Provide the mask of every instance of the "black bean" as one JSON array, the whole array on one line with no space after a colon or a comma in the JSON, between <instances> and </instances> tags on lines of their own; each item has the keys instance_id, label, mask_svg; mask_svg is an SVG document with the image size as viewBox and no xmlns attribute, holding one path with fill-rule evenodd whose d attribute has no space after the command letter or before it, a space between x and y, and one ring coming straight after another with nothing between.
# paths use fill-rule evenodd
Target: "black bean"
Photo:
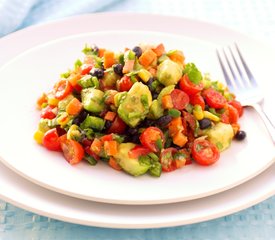
<instances>
[{"instance_id":1,"label":"black bean","mask_svg":"<svg viewBox=\"0 0 275 240\"><path fill-rule=\"evenodd\" d=\"M149 127L154 125L155 124L155 120L149 119L146 118L146 119L142 121L139 125L140 127L144 128L145 127Z\"/></svg>"},{"instance_id":2,"label":"black bean","mask_svg":"<svg viewBox=\"0 0 275 240\"><path fill-rule=\"evenodd\" d=\"M151 92L155 91L154 90L153 86L152 85L152 84L154 80L152 77L144 84L146 84Z\"/></svg>"},{"instance_id":3,"label":"black bean","mask_svg":"<svg viewBox=\"0 0 275 240\"><path fill-rule=\"evenodd\" d=\"M166 127L168 123L169 124L171 122L172 118L170 115L166 115L161 117L156 121L156 125L162 128Z\"/></svg>"},{"instance_id":4,"label":"black bean","mask_svg":"<svg viewBox=\"0 0 275 240\"><path fill-rule=\"evenodd\" d=\"M133 135L138 134L138 129L136 128L128 128L127 131L128 134Z\"/></svg>"},{"instance_id":5,"label":"black bean","mask_svg":"<svg viewBox=\"0 0 275 240\"><path fill-rule=\"evenodd\" d=\"M240 141L245 139L246 137L246 132L242 130L240 130L236 133L235 138Z\"/></svg>"},{"instance_id":6,"label":"black bean","mask_svg":"<svg viewBox=\"0 0 275 240\"><path fill-rule=\"evenodd\" d=\"M154 80L151 76L148 81L146 83L147 86L152 85L152 84Z\"/></svg>"},{"instance_id":7,"label":"black bean","mask_svg":"<svg viewBox=\"0 0 275 240\"><path fill-rule=\"evenodd\" d=\"M205 111L209 111L210 107L206 104L204 109Z\"/></svg>"},{"instance_id":8,"label":"black bean","mask_svg":"<svg viewBox=\"0 0 275 240\"><path fill-rule=\"evenodd\" d=\"M95 45L93 44L91 47L93 52L96 53L100 52L99 51L99 48Z\"/></svg>"},{"instance_id":9,"label":"black bean","mask_svg":"<svg viewBox=\"0 0 275 240\"><path fill-rule=\"evenodd\" d=\"M83 110L78 114L80 115L78 115L74 118L72 123L78 125L80 125L86 118L88 114L88 112L84 110Z\"/></svg>"},{"instance_id":10,"label":"black bean","mask_svg":"<svg viewBox=\"0 0 275 240\"><path fill-rule=\"evenodd\" d=\"M123 76L123 65L121 64L115 64L113 67L115 73L119 75L119 76Z\"/></svg>"},{"instance_id":11,"label":"black bean","mask_svg":"<svg viewBox=\"0 0 275 240\"><path fill-rule=\"evenodd\" d=\"M105 129L109 129L111 127L112 123L111 121L107 120L105 122Z\"/></svg>"},{"instance_id":12,"label":"black bean","mask_svg":"<svg viewBox=\"0 0 275 240\"><path fill-rule=\"evenodd\" d=\"M211 120L207 118L203 118L202 120L199 120L199 123L200 129L205 129L210 127L211 125Z\"/></svg>"},{"instance_id":13,"label":"black bean","mask_svg":"<svg viewBox=\"0 0 275 240\"><path fill-rule=\"evenodd\" d=\"M138 134L131 136L131 142L138 144L140 143L139 136Z\"/></svg>"},{"instance_id":14,"label":"black bean","mask_svg":"<svg viewBox=\"0 0 275 240\"><path fill-rule=\"evenodd\" d=\"M132 50L135 54L137 58L138 57L139 58L142 54L142 50L139 46L135 46Z\"/></svg>"},{"instance_id":15,"label":"black bean","mask_svg":"<svg viewBox=\"0 0 275 240\"><path fill-rule=\"evenodd\" d=\"M159 94L154 92L152 95L153 100L157 99L159 95Z\"/></svg>"},{"instance_id":16,"label":"black bean","mask_svg":"<svg viewBox=\"0 0 275 240\"><path fill-rule=\"evenodd\" d=\"M94 76L100 79L101 78L103 78L104 74L104 70L100 68L94 68L90 71L90 75Z\"/></svg>"}]
</instances>

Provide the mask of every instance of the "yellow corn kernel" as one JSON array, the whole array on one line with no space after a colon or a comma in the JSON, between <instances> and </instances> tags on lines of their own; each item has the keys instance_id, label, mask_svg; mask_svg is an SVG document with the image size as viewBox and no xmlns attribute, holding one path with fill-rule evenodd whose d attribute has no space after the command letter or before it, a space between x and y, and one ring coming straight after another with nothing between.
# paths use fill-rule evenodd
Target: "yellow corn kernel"
<instances>
[{"instance_id":1,"label":"yellow corn kernel","mask_svg":"<svg viewBox=\"0 0 275 240\"><path fill-rule=\"evenodd\" d=\"M222 82L218 81L217 84L217 88L222 91L223 90L227 89L226 88L226 87Z\"/></svg>"},{"instance_id":2,"label":"yellow corn kernel","mask_svg":"<svg viewBox=\"0 0 275 240\"><path fill-rule=\"evenodd\" d=\"M57 119L57 123L61 125L62 126L66 125L70 119L69 116L67 112L63 112Z\"/></svg>"},{"instance_id":3,"label":"yellow corn kernel","mask_svg":"<svg viewBox=\"0 0 275 240\"><path fill-rule=\"evenodd\" d=\"M81 138L81 133L78 126L75 124L73 124L69 129L67 133L67 139L69 139L76 140Z\"/></svg>"},{"instance_id":4,"label":"yellow corn kernel","mask_svg":"<svg viewBox=\"0 0 275 240\"><path fill-rule=\"evenodd\" d=\"M34 133L34 137L33 135L35 141L39 144L42 144L43 139L44 135L44 132L43 132L39 130L38 130Z\"/></svg>"},{"instance_id":5,"label":"yellow corn kernel","mask_svg":"<svg viewBox=\"0 0 275 240\"><path fill-rule=\"evenodd\" d=\"M59 102L60 101L52 96L49 96L48 99L48 104L52 106L57 106Z\"/></svg>"},{"instance_id":6,"label":"yellow corn kernel","mask_svg":"<svg viewBox=\"0 0 275 240\"><path fill-rule=\"evenodd\" d=\"M198 120L200 120L204 118L204 113L201 106L196 104L194 107L193 112L194 117Z\"/></svg>"},{"instance_id":7,"label":"yellow corn kernel","mask_svg":"<svg viewBox=\"0 0 275 240\"><path fill-rule=\"evenodd\" d=\"M150 72L144 69L142 69L138 72L138 76L142 79L141 80L146 83L146 82L150 81L149 80L152 76Z\"/></svg>"},{"instance_id":8,"label":"yellow corn kernel","mask_svg":"<svg viewBox=\"0 0 275 240\"><path fill-rule=\"evenodd\" d=\"M204 117L209 119L215 122L221 121L219 120L221 119L217 116L208 111L203 111L204 115Z\"/></svg>"}]
</instances>

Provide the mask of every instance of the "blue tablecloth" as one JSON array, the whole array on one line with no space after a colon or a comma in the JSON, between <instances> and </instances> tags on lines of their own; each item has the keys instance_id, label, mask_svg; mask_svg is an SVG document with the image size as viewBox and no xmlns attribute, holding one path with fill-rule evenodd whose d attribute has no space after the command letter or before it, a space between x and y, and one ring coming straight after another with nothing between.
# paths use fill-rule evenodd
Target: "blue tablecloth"
<instances>
[{"instance_id":1,"label":"blue tablecloth","mask_svg":"<svg viewBox=\"0 0 275 240\"><path fill-rule=\"evenodd\" d=\"M275 42L275 0L255 0L245 1L233 0L229 1L213 0L200 0L196 1L180 0L154 0L150 1L144 0L131 1L127 0L122 1L116 0L84 0L80 1L68 0L55 1L51 0L0 0L0 37L17 30L33 24L82 13L89 13L101 11L125 11L155 13L188 17L220 24L231 27L272 44ZM275 196L255 206L231 215L202 223L169 228L136 230L109 229L83 226L59 221L38 215L16 207L0 199L0 239L6 240L11 239L99 239L151 239L186 239L190 240L237 239L248 240L259 239L268 240L275 239Z\"/></svg>"}]
</instances>

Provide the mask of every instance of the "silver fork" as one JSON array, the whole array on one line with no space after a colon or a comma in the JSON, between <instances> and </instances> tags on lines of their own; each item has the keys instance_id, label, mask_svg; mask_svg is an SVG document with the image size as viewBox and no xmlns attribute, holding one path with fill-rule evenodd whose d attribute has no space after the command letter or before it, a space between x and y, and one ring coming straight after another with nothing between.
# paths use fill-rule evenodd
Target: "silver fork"
<instances>
[{"instance_id":1,"label":"silver fork","mask_svg":"<svg viewBox=\"0 0 275 240\"><path fill-rule=\"evenodd\" d=\"M263 110L264 96L259 87L255 79L247 65L236 43L235 43L233 49L232 47L224 48L220 51L216 51L218 59L220 64L228 87L237 97L243 106L249 106L254 108L262 119L271 137L274 144L275 144L275 127L267 115Z\"/></svg>"}]
</instances>

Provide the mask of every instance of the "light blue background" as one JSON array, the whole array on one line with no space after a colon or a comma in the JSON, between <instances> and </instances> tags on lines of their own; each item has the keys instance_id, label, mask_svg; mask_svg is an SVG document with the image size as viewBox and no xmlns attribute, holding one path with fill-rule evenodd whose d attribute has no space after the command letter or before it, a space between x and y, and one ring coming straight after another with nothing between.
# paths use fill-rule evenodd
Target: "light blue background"
<instances>
[{"instance_id":1,"label":"light blue background","mask_svg":"<svg viewBox=\"0 0 275 240\"><path fill-rule=\"evenodd\" d=\"M120 0L84 0L80 1L72 0L62 0L58 1L50 0L0 0L0 37L9 33L36 23L40 23L78 14L106 11L135 12L143 12L187 17L220 24L238 30L267 42L275 47L275 0L269 0L196 0L150 0ZM247 240L275 240L275 196L255 206L231 215L202 223L169 228L136 230L109 229L83 226L50 219L24 210L0 200L0 239L6 240L29 239L84 239L103 240L107 239L122 240L130 239L139 240L169 239L208 240L230 240L234 239Z\"/></svg>"}]
</instances>

